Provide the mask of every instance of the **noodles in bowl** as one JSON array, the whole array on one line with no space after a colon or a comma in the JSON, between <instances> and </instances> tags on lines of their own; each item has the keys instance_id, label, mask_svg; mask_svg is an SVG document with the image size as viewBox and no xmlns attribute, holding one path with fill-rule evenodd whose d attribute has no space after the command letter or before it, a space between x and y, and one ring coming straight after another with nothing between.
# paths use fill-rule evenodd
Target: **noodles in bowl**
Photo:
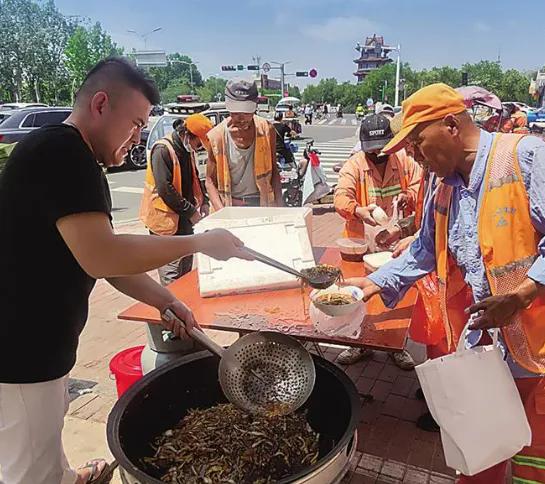
<instances>
[{"instance_id":1,"label":"noodles in bowl","mask_svg":"<svg viewBox=\"0 0 545 484\"><path fill-rule=\"evenodd\" d=\"M338 293L332 292L330 293L322 294L315 299L315 302L326 305L338 306L352 304L358 301L351 295L343 293Z\"/></svg>"},{"instance_id":2,"label":"noodles in bowl","mask_svg":"<svg viewBox=\"0 0 545 484\"><path fill-rule=\"evenodd\" d=\"M310 297L313 305L320 311L329 316L339 316L349 314L353 312L363 304L363 291L359 288L354 286L340 287L334 285L324 290L316 290L311 293Z\"/></svg>"}]
</instances>

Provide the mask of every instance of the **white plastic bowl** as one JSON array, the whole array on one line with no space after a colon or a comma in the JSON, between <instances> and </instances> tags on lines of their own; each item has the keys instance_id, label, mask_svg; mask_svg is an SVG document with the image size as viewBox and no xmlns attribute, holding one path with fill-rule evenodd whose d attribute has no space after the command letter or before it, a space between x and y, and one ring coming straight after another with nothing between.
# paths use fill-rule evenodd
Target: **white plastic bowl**
<instances>
[{"instance_id":1,"label":"white plastic bowl","mask_svg":"<svg viewBox=\"0 0 545 484\"><path fill-rule=\"evenodd\" d=\"M363 304L363 292L359 287L353 286L340 287L333 285L326 289L322 290L315 290L311 292L310 297L313 305L320 311L329 316L335 317L350 314ZM330 293L341 293L350 295L355 299L354 303L343 305L331 305L320 303L316 301L317 297Z\"/></svg>"},{"instance_id":2,"label":"white plastic bowl","mask_svg":"<svg viewBox=\"0 0 545 484\"><path fill-rule=\"evenodd\" d=\"M384 265L392 260L392 252L385 251L383 252L374 253L365 255L363 258L364 265L367 270L372 272L375 271Z\"/></svg>"},{"instance_id":3,"label":"white plastic bowl","mask_svg":"<svg viewBox=\"0 0 545 484\"><path fill-rule=\"evenodd\" d=\"M341 256L344 260L357 262L361 262L364 256L368 249L368 244L364 239L354 238L341 238L336 241L337 246L340 250Z\"/></svg>"}]
</instances>

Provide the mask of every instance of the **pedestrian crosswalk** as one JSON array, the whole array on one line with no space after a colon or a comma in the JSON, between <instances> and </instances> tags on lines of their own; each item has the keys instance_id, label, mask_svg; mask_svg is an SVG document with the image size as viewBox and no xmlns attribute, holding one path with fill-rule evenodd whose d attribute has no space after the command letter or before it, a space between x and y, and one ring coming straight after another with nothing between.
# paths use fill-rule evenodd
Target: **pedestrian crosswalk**
<instances>
[{"instance_id":1,"label":"pedestrian crosswalk","mask_svg":"<svg viewBox=\"0 0 545 484\"><path fill-rule=\"evenodd\" d=\"M349 137L345 138L324 142L318 142L313 145L320 153L320 161L329 184L333 185L337 183L338 174L333 171L333 167L337 164L345 162L349 157L355 143L355 137ZM129 194L139 196L143 193L143 181L139 178L143 177L144 172L142 171L140 176L134 182L133 186L127 185L129 180L117 181L112 179L112 177L108 177L111 192L115 194ZM296 159L299 163L303 158L303 152L308 140L302 139L295 142L298 146L298 152L294 154ZM119 178L124 175L121 173L114 175Z\"/></svg>"},{"instance_id":2,"label":"pedestrian crosswalk","mask_svg":"<svg viewBox=\"0 0 545 484\"><path fill-rule=\"evenodd\" d=\"M355 137L349 137L347 138L323 142L315 143L314 146L320 153L320 162L329 183L332 185L337 183L338 174L333 171L333 167L337 164L342 164L349 158L355 144ZM301 161L303 157L303 151L305 148L306 140L298 140L296 144L298 145L299 149L295 156L297 161Z\"/></svg>"},{"instance_id":3,"label":"pedestrian crosswalk","mask_svg":"<svg viewBox=\"0 0 545 484\"><path fill-rule=\"evenodd\" d=\"M358 125L359 121L354 118L350 119L344 118L322 118L324 119L315 120L312 125L315 126L339 126L354 127Z\"/></svg>"}]
</instances>

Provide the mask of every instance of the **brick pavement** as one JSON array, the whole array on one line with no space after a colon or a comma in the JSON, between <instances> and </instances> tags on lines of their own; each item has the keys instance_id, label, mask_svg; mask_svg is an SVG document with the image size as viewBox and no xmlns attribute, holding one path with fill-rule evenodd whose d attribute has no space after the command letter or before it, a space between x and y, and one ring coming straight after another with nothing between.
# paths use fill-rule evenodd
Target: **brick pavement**
<instances>
[{"instance_id":1,"label":"brick pavement","mask_svg":"<svg viewBox=\"0 0 545 484\"><path fill-rule=\"evenodd\" d=\"M386 353L375 352L372 358L346 368L346 372L353 380L361 395L370 394L374 397L373 402L362 399L363 413L358 428L359 441L357 455L352 464L353 470L344 480L344 484L383 483L445 484L453 481L453 472L445 466L439 435L423 432L415 427L414 422L424 409L422 403L416 400L414 395L418 385L414 371L404 372L395 367ZM89 321L81 337L77 363L72 373L71 395L73 399L70 405L67 427L77 426L78 440L68 435L67 455L75 464L83 458L95 457L78 449L86 426L92 426L94 436L98 435L95 427L104 426L109 412L116 398L114 381L110 377L108 365L112 356L122 349L146 342L144 324L118 321L116 315L132 303L131 299L118 293L105 282L100 280L92 294ZM313 222L314 245L332 246L341 231L342 220L328 207L316 210ZM146 233L138 221L117 227L120 233ZM220 344L230 344L234 335L216 331L210 331L211 336ZM333 361L342 349L338 347L322 346L326 358ZM88 446L88 450L104 447L101 441L96 447ZM421 351L413 344L416 353Z\"/></svg>"}]
</instances>

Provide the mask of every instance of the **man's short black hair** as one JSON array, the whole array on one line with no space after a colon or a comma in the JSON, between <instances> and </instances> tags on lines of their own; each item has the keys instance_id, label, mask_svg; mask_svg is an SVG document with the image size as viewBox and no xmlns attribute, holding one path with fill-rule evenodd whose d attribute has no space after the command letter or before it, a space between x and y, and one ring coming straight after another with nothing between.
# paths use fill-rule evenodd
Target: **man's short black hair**
<instances>
[{"instance_id":1,"label":"man's short black hair","mask_svg":"<svg viewBox=\"0 0 545 484\"><path fill-rule=\"evenodd\" d=\"M77 93L76 97L76 101L83 96L87 95L92 96L101 90L108 91L108 87L112 87L116 85L128 86L142 93L152 105L160 104L160 95L154 81L142 70L128 60L122 57L109 57L100 61L90 70Z\"/></svg>"}]
</instances>

